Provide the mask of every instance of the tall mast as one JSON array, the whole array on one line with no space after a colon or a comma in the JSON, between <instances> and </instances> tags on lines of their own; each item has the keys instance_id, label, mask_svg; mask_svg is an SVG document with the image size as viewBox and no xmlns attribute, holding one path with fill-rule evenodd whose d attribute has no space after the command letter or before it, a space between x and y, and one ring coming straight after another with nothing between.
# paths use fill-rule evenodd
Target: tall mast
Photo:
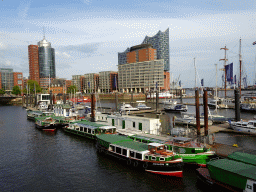
<instances>
[{"instance_id":1,"label":"tall mast","mask_svg":"<svg viewBox=\"0 0 256 192\"><path fill-rule=\"evenodd\" d=\"M215 92L216 98L215 99L216 109L215 109L217 112L217 64L215 64L216 68L216 88Z\"/></svg>"},{"instance_id":2,"label":"tall mast","mask_svg":"<svg viewBox=\"0 0 256 192\"><path fill-rule=\"evenodd\" d=\"M242 82L241 81L242 77L241 79L242 73L241 75L242 62L241 49L241 39L240 37L240 42L239 51L239 55L240 69L240 85L239 83L240 96L241 98L241 84Z\"/></svg>"},{"instance_id":3,"label":"tall mast","mask_svg":"<svg viewBox=\"0 0 256 192\"><path fill-rule=\"evenodd\" d=\"M220 50L224 49L225 51L225 55L224 59L219 59L221 60L219 61L224 60L224 68L225 78L224 83L225 81L224 85L225 89L225 99L226 97L226 61L229 59L226 59L226 51L228 50L225 45L225 48L221 48Z\"/></svg>"},{"instance_id":4,"label":"tall mast","mask_svg":"<svg viewBox=\"0 0 256 192\"><path fill-rule=\"evenodd\" d=\"M194 62L195 74L195 90L197 85L196 74L196 68L195 59L194 57Z\"/></svg>"}]
</instances>

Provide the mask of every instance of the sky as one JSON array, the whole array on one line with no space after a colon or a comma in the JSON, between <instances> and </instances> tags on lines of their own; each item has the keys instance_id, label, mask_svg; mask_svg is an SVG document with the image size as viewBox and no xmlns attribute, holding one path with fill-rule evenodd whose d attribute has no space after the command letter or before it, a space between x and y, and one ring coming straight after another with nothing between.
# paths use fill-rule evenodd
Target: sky
<instances>
[{"instance_id":1,"label":"sky","mask_svg":"<svg viewBox=\"0 0 256 192\"><path fill-rule=\"evenodd\" d=\"M216 63L218 87L222 85L222 78L224 62L219 60L224 58L225 51L221 48L227 47L227 64L234 62L234 75L239 73L239 41L241 37L241 49L243 77L247 76L249 86L255 82L256 45L251 44L256 41L256 2L252 0L195 0L191 1L175 0L124 0L120 1L110 0L46 0L42 1L30 0L1 0L0 5L0 68L13 68L14 72L23 72L24 77L29 77L28 50L28 45L35 44L43 39L44 29L46 40L50 42L55 51L56 65L56 76L60 78L72 79L72 75L82 75L88 73L97 73L101 71L118 71L118 52L123 52L127 48L142 43L146 35L151 36L155 35L159 30L164 31L169 27L170 61L171 80L176 82L181 81L182 87L188 88L200 85L200 80L204 78L204 86L212 87L216 86Z\"/></svg>"}]
</instances>

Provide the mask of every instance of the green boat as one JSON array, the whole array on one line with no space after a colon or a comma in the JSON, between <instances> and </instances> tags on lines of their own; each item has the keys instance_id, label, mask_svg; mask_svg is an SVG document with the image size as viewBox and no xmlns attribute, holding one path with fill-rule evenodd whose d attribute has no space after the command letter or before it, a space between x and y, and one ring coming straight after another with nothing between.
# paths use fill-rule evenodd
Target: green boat
<instances>
[{"instance_id":1,"label":"green boat","mask_svg":"<svg viewBox=\"0 0 256 192\"><path fill-rule=\"evenodd\" d=\"M97 123L88 121L89 120L78 120L80 121L76 121L70 122L68 126L64 127L64 131L69 133L84 137L92 139L96 139L96 135L103 134L112 134L116 132L116 127L114 126L110 126Z\"/></svg>"},{"instance_id":2,"label":"green boat","mask_svg":"<svg viewBox=\"0 0 256 192\"><path fill-rule=\"evenodd\" d=\"M246 153L239 152L235 152L229 155L228 156L229 159L241 162L248 164L250 164L256 166L256 155L254 155Z\"/></svg>"},{"instance_id":3,"label":"green boat","mask_svg":"<svg viewBox=\"0 0 256 192\"><path fill-rule=\"evenodd\" d=\"M100 153L104 153L126 163L127 167L131 165L136 169L142 169L147 172L166 176L183 177L183 164L182 159L175 153L169 150L167 150L164 144L156 143L147 143L147 144L134 141L127 137L119 135L114 135L102 134L97 136L97 149Z\"/></svg>"},{"instance_id":4,"label":"green boat","mask_svg":"<svg viewBox=\"0 0 256 192\"><path fill-rule=\"evenodd\" d=\"M208 162L207 164L207 168L201 168L197 169L197 173L198 179L204 182L212 185L216 187L225 188L231 191L235 191L254 192L256 191L256 166L233 160L229 159L216 159L218 160L213 160Z\"/></svg>"},{"instance_id":5,"label":"green boat","mask_svg":"<svg viewBox=\"0 0 256 192\"><path fill-rule=\"evenodd\" d=\"M151 142L161 143L165 144L168 148L168 149L173 151L177 153L179 156L183 158L183 162L185 163L192 164L196 164L202 167L206 167L206 163L213 157L215 157L215 152L210 150L210 149L205 148L201 143L194 142L192 138L180 137L174 137L170 140L168 141L151 137L136 135L128 136L128 137L133 139L133 140L145 143L153 143Z\"/></svg>"}]
</instances>

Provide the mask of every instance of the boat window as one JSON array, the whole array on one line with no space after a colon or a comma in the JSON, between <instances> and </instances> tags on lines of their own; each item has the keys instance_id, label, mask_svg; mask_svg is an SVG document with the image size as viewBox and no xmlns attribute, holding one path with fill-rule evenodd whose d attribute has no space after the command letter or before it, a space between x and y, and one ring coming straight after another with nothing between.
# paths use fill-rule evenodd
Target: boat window
<instances>
[{"instance_id":1,"label":"boat window","mask_svg":"<svg viewBox=\"0 0 256 192\"><path fill-rule=\"evenodd\" d=\"M149 159L148 155L145 155L145 159L148 160Z\"/></svg>"},{"instance_id":2,"label":"boat window","mask_svg":"<svg viewBox=\"0 0 256 192\"><path fill-rule=\"evenodd\" d=\"M192 149L191 152L194 153L195 153L195 149Z\"/></svg>"},{"instance_id":3,"label":"boat window","mask_svg":"<svg viewBox=\"0 0 256 192\"><path fill-rule=\"evenodd\" d=\"M83 131L83 127L80 127L80 131L84 132Z\"/></svg>"},{"instance_id":4,"label":"boat window","mask_svg":"<svg viewBox=\"0 0 256 192\"><path fill-rule=\"evenodd\" d=\"M87 134L88 130L87 128L86 128L84 128L84 132L86 132Z\"/></svg>"},{"instance_id":5,"label":"boat window","mask_svg":"<svg viewBox=\"0 0 256 192\"><path fill-rule=\"evenodd\" d=\"M164 157L160 157L159 161L160 160L161 161L165 161L165 158Z\"/></svg>"},{"instance_id":6,"label":"boat window","mask_svg":"<svg viewBox=\"0 0 256 192\"><path fill-rule=\"evenodd\" d=\"M115 146L112 146L112 149L115 153Z\"/></svg>"},{"instance_id":7,"label":"boat window","mask_svg":"<svg viewBox=\"0 0 256 192\"><path fill-rule=\"evenodd\" d=\"M156 160L156 158L157 157L153 156L152 155L151 160Z\"/></svg>"},{"instance_id":8,"label":"boat window","mask_svg":"<svg viewBox=\"0 0 256 192\"><path fill-rule=\"evenodd\" d=\"M92 130L90 129L88 129L88 133L91 133Z\"/></svg>"},{"instance_id":9,"label":"boat window","mask_svg":"<svg viewBox=\"0 0 256 192\"><path fill-rule=\"evenodd\" d=\"M133 128L135 128L135 122L133 122Z\"/></svg>"},{"instance_id":10,"label":"boat window","mask_svg":"<svg viewBox=\"0 0 256 192\"><path fill-rule=\"evenodd\" d=\"M120 147L116 147L116 153L121 154L121 148Z\"/></svg>"},{"instance_id":11,"label":"boat window","mask_svg":"<svg viewBox=\"0 0 256 192\"><path fill-rule=\"evenodd\" d=\"M131 151L130 152L130 157L135 157L135 152Z\"/></svg>"},{"instance_id":12,"label":"boat window","mask_svg":"<svg viewBox=\"0 0 256 192\"><path fill-rule=\"evenodd\" d=\"M142 154L138 153L136 153L136 158L138 159L142 159Z\"/></svg>"},{"instance_id":13,"label":"boat window","mask_svg":"<svg viewBox=\"0 0 256 192\"><path fill-rule=\"evenodd\" d=\"M96 131L92 131L92 134L96 133L94 132Z\"/></svg>"},{"instance_id":14,"label":"boat window","mask_svg":"<svg viewBox=\"0 0 256 192\"><path fill-rule=\"evenodd\" d=\"M124 148L122 154L126 156L127 156L127 150L125 149Z\"/></svg>"}]
</instances>

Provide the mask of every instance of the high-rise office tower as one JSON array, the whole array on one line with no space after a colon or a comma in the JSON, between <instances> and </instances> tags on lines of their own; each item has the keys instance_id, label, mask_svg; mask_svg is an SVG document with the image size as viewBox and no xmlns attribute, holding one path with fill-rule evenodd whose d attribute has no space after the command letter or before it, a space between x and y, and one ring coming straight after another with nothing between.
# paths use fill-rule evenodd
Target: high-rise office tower
<instances>
[{"instance_id":1,"label":"high-rise office tower","mask_svg":"<svg viewBox=\"0 0 256 192\"><path fill-rule=\"evenodd\" d=\"M38 82L38 84L40 79L39 74L39 69L38 52L38 46L36 45L29 45L28 48L29 65L29 72L30 80L34 80Z\"/></svg>"},{"instance_id":2,"label":"high-rise office tower","mask_svg":"<svg viewBox=\"0 0 256 192\"><path fill-rule=\"evenodd\" d=\"M51 48L51 43L46 40L44 36L43 40L42 40L38 42L39 64L39 74L40 78L54 78L56 77L55 66L55 53L54 48Z\"/></svg>"}]
</instances>

